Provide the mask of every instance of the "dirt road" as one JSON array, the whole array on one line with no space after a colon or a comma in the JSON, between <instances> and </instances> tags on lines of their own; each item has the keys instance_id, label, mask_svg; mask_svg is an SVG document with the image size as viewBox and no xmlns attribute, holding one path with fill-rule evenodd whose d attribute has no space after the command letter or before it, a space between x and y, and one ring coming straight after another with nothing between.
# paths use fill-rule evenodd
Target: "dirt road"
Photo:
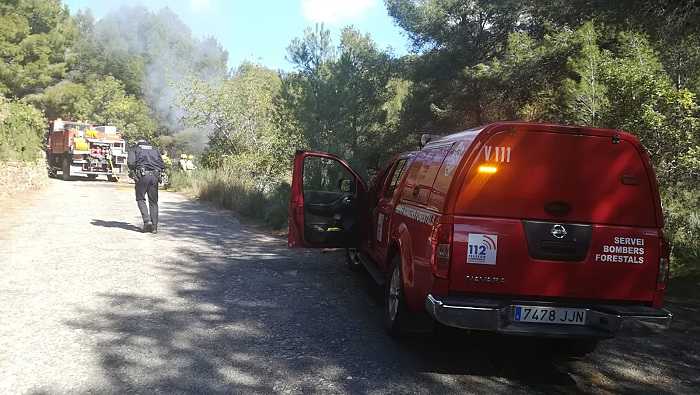
<instances>
[{"instance_id":1,"label":"dirt road","mask_svg":"<svg viewBox=\"0 0 700 395\"><path fill-rule=\"evenodd\" d=\"M699 311L694 304L676 303L669 305L678 318L673 329L661 338L606 341L594 355L579 361L562 361L542 353L527 340L453 334L442 339L416 338L397 343L385 336L381 327L381 302L366 275L352 273L344 267L340 254L287 250L285 241L241 225L233 216L172 193L161 193L161 228L158 236L138 232L139 219L131 186L101 182L53 182L26 202L4 201L0 219L0 393L298 393L422 393L659 392L694 393L700 386Z\"/></svg>"}]
</instances>

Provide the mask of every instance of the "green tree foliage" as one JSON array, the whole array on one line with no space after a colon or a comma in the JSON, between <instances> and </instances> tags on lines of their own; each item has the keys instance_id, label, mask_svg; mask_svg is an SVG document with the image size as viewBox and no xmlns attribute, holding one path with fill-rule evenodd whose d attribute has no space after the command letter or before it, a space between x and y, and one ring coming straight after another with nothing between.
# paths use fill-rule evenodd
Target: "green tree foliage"
<instances>
[{"instance_id":1,"label":"green tree foliage","mask_svg":"<svg viewBox=\"0 0 700 395\"><path fill-rule=\"evenodd\" d=\"M697 236L700 232L700 211L697 204L700 200L700 191L697 187L697 183L678 183L662 190L662 200L664 204L664 213L666 224L666 235L670 240L672 248L672 276L697 275L699 271L698 264L700 260L700 242Z\"/></svg>"},{"instance_id":2,"label":"green tree foliage","mask_svg":"<svg viewBox=\"0 0 700 395\"><path fill-rule=\"evenodd\" d=\"M482 0L472 1L450 0L425 0L417 1L385 0L389 13L408 34L417 50L423 51L422 55L411 60L412 79L416 82L407 103L403 128L418 131L454 129L467 124L481 124L488 119L485 113L489 103L495 99L483 93L488 87L490 81L484 79L481 68L471 69L503 53L510 34L519 28L525 6L523 1L503 0Z\"/></svg>"},{"instance_id":3,"label":"green tree foliage","mask_svg":"<svg viewBox=\"0 0 700 395\"><path fill-rule=\"evenodd\" d=\"M76 35L76 28L65 7L57 0L16 0L0 2L0 74L0 93L8 97L21 98L28 94L40 92L44 88L57 82L64 76L67 70L67 53Z\"/></svg>"},{"instance_id":4,"label":"green tree foliage","mask_svg":"<svg viewBox=\"0 0 700 395\"><path fill-rule=\"evenodd\" d=\"M96 77L110 75L122 81L128 94L142 97L145 77L145 65L146 59L137 53L129 51L128 47L124 45L120 46L114 45L113 41L121 38L116 32L111 35L104 33L109 27L97 27L93 16L89 10L85 12L79 12L74 18L79 31L79 36L72 48L73 54L70 75L72 80L83 82Z\"/></svg>"},{"instance_id":5,"label":"green tree foliage","mask_svg":"<svg viewBox=\"0 0 700 395\"><path fill-rule=\"evenodd\" d=\"M115 125L126 139L132 140L142 138L150 140L155 137L157 125L144 101L126 93L124 85L121 81L111 76L91 78L84 83L77 83L66 80L48 88L41 94L27 96L24 100L42 110L49 120L58 118L76 120L86 120L99 125Z\"/></svg>"},{"instance_id":6,"label":"green tree foliage","mask_svg":"<svg viewBox=\"0 0 700 395\"><path fill-rule=\"evenodd\" d=\"M55 85L48 87L41 93L27 96L24 100L42 110L48 119L55 119L59 118L73 120L86 120L90 118L91 110L91 102L89 98L87 87L82 84L64 80Z\"/></svg>"},{"instance_id":7,"label":"green tree foliage","mask_svg":"<svg viewBox=\"0 0 700 395\"><path fill-rule=\"evenodd\" d=\"M590 23L581 27L578 32L581 45L579 55L569 60L569 69L575 74L577 81L567 77L563 82L563 89L566 96L564 102L568 105L565 109L566 117L571 123L594 126L600 126L602 112L606 110L609 105L606 94L606 86L603 81L606 63L610 55L598 46L598 39L595 27Z\"/></svg>"},{"instance_id":8,"label":"green tree foliage","mask_svg":"<svg viewBox=\"0 0 700 395\"><path fill-rule=\"evenodd\" d=\"M279 94L281 87L281 80L276 72L254 64L244 63L226 80L219 84L212 84L202 80L192 80L190 85L183 88L181 99L186 112L185 122L188 126L209 129L209 147L203 157L204 164L210 167L219 168L225 167L251 182L256 189L266 191L283 181L280 177L288 168L288 161L279 159L291 155L289 141L281 136L275 117L275 99Z\"/></svg>"},{"instance_id":9,"label":"green tree foliage","mask_svg":"<svg viewBox=\"0 0 700 395\"><path fill-rule=\"evenodd\" d=\"M302 38L293 40L288 49L289 59L296 65L296 72L285 76L282 99L282 105L287 107L294 118L296 127L304 144L309 148L333 152L345 157L360 171L378 167L389 155L382 147L391 140L395 143L402 141L397 136L398 112L407 93L409 82L394 77L395 62L387 52L379 49L371 38L352 28L342 29L339 46L334 47L329 37L329 32L322 26L317 26L314 30L308 29ZM390 110L393 118L389 119Z\"/></svg>"},{"instance_id":10,"label":"green tree foliage","mask_svg":"<svg viewBox=\"0 0 700 395\"><path fill-rule=\"evenodd\" d=\"M0 97L0 160L25 160L29 161L36 160L40 155L45 130L47 126L46 121L39 110L28 104L10 100Z\"/></svg>"},{"instance_id":11,"label":"green tree foliage","mask_svg":"<svg viewBox=\"0 0 700 395\"><path fill-rule=\"evenodd\" d=\"M697 22L700 18L700 4L693 1L655 0L629 0L607 1L585 0L540 0L532 3L528 10L534 26L577 27L586 21L595 20L615 30L635 31L651 38L651 44L660 54L661 61L677 88L688 88L697 95L700 94L700 77L697 72L700 67L700 26Z\"/></svg>"},{"instance_id":12,"label":"green tree foliage","mask_svg":"<svg viewBox=\"0 0 700 395\"><path fill-rule=\"evenodd\" d=\"M70 75L74 81L83 82L103 76L112 76L121 81L127 93L143 99L151 110L162 132L172 133L181 129L179 122L185 111L179 105L177 84L182 81L194 78L213 83L223 80L227 73L227 54L216 40L209 38L202 40L193 37L190 29L174 12L167 8L154 12L144 7L123 7L107 14L96 24L89 12L75 16L80 30L80 36L73 48L75 54Z\"/></svg>"},{"instance_id":13,"label":"green tree foliage","mask_svg":"<svg viewBox=\"0 0 700 395\"><path fill-rule=\"evenodd\" d=\"M151 117L151 112L144 102L126 93L122 82L111 76L90 80L85 84L88 95L89 108L88 119L97 124L104 125L115 125L125 138L132 141L141 138L152 141L156 134L156 121Z\"/></svg>"},{"instance_id":14,"label":"green tree foliage","mask_svg":"<svg viewBox=\"0 0 700 395\"><path fill-rule=\"evenodd\" d=\"M700 145L700 113L695 95L687 89L677 89L665 71L656 52L644 36L633 33L623 32L618 35L616 57L608 65L605 74L605 84L608 88L608 96L611 104L605 116L605 125L631 131L635 133L649 151L661 183L667 186L678 180L700 182L700 168L696 166L699 157L695 156Z\"/></svg>"}]
</instances>

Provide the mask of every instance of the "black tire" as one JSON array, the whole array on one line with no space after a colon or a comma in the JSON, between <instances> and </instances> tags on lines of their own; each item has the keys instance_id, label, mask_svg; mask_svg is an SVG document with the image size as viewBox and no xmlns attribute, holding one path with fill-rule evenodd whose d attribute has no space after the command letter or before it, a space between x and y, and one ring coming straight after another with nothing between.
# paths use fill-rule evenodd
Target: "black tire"
<instances>
[{"instance_id":1,"label":"black tire","mask_svg":"<svg viewBox=\"0 0 700 395\"><path fill-rule=\"evenodd\" d=\"M57 174L56 169L52 166L54 166L54 159L51 153L47 153L46 164L47 162L47 173L49 178L57 178Z\"/></svg>"},{"instance_id":2,"label":"black tire","mask_svg":"<svg viewBox=\"0 0 700 395\"><path fill-rule=\"evenodd\" d=\"M72 178L70 172L70 162L68 158L64 157L62 164L62 179L65 181L70 181Z\"/></svg>"},{"instance_id":3,"label":"black tire","mask_svg":"<svg viewBox=\"0 0 700 395\"><path fill-rule=\"evenodd\" d=\"M97 174L89 174L88 173L87 178L91 180L95 180L98 176Z\"/></svg>"},{"instance_id":4,"label":"black tire","mask_svg":"<svg viewBox=\"0 0 700 395\"><path fill-rule=\"evenodd\" d=\"M363 270L363 265L360 260L359 251L353 248L346 248L346 263L349 269L356 272Z\"/></svg>"},{"instance_id":5,"label":"black tire","mask_svg":"<svg viewBox=\"0 0 700 395\"><path fill-rule=\"evenodd\" d=\"M385 284L384 301L384 323L385 329L390 336L397 338L409 333L407 324L410 320L411 313L407 308L403 288L403 284L400 255L397 254L392 260L391 265L390 274Z\"/></svg>"},{"instance_id":6,"label":"black tire","mask_svg":"<svg viewBox=\"0 0 700 395\"><path fill-rule=\"evenodd\" d=\"M108 176L107 175L108 181L113 182L118 182L119 180L119 178L115 176L110 176L112 175Z\"/></svg>"}]
</instances>

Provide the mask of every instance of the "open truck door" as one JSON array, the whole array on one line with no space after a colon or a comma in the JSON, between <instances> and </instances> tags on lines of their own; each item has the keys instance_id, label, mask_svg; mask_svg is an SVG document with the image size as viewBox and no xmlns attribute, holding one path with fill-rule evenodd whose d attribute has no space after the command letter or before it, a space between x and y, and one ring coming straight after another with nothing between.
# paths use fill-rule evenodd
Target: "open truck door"
<instances>
[{"instance_id":1,"label":"open truck door","mask_svg":"<svg viewBox=\"0 0 700 395\"><path fill-rule=\"evenodd\" d=\"M297 151L294 161L293 175L288 216L289 229L288 238L288 245L292 248L308 247L306 248L355 247L359 246L366 227L366 215L363 215L367 205L367 187L362 178L343 160L334 155L323 152Z\"/></svg>"}]
</instances>

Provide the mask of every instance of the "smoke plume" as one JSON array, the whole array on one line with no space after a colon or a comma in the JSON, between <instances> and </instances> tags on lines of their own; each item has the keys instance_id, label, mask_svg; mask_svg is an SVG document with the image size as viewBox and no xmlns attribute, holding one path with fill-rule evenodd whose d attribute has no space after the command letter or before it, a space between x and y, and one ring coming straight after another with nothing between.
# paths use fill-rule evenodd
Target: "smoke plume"
<instances>
[{"instance_id":1,"label":"smoke plume","mask_svg":"<svg viewBox=\"0 0 700 395\"><path fill-rule=\"evenodd\" d=\"M170 134L182 131L183 127L180 123L184 110L178 103L178 85L192 78L202 79L211 82L223 80L227 74L227 62L228 54L214 38L199 39L192 36L191 30L174 12L167 8L154 12L142 7L124 7L109 13L95 23L93 34L94 39L105 53L114 56L128 56L139 72L141 94L154 113L166 133Z\"/></svg>"}]
</instances>

